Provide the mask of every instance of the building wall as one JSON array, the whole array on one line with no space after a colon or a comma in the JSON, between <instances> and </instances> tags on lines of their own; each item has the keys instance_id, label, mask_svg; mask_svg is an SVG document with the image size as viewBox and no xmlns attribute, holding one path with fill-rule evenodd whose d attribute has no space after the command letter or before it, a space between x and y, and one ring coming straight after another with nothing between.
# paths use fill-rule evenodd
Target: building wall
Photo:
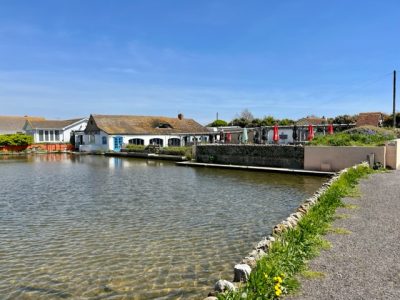
<instances>
[{"instance_id":1,"label":"building wall","mask_svg":"<svg viewBox=\"0 0 400 300\"><path fill-rule=\"evenodd\" d=\"M367 156L374 152L375 155L375 162L379 162L384 166L386 166L386 162L385 158L386 154L386 150L385 146L375 147L365 147L343 146L305 146L304 155L304 169L308 170L327 171L338 171L348 167L350 167L363 161L367 161Z\"/></svg>"},{"instance_id":2,"label":"building wall","mask_svg":"<svg viewBox=\"0 0 400 300\"><path fill-rule=\"evenodd\" d=\"M90 138L90 134L84 134L84 145L80 145L80 151L90 152L91 151L114 151L114 137L123 137L123 145L129 144L129 140L134 139L144 139L144 146L149 145L151 139L158 138L163 140L163 145L164 147L168 146L168 140L172 138L178 138L181 142L181 146L185 145L184 144L184 136L176 135L109 135L101 130L99 133L94 135L94 141ZM197 139L208 140L208 136L197 135L196 137ZM194 136L188 136L188 142L193 142ZM107 144L103 144L103 137L106 137Z\"/></svg>"},{"instance_id":3,"label":"building wall","mask_svg":"<svg viewBox=\"0 0 400 300\"><path fill-rule=\"evenodd\" d=\"M286 168L303 169L304 152L304 148L300 146L278 145L214 145L198 145L195 150L196 153L195 157L198 162L243 165L273 167Z\"/></svg>"}]
</instances>

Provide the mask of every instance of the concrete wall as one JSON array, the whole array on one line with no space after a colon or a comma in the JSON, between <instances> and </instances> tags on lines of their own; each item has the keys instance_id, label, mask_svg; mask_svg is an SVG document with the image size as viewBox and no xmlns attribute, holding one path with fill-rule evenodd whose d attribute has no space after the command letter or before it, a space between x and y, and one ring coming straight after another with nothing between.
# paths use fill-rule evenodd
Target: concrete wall
<instances>
[{"instance_id":1,"label":"concrete wall","mask_svg":"<svg viewBox=\"0 0 400 300\"><path fill-rule=\"evenodd\" d=\"M391 169L400 170L400 139L398 139L386 143L386 166Z\"/></svg>"},{"instance_id":2,"label":"concrete wall","mask_svg":"<svg viewBox=\"0 0 400 300\"><path fill-rule=\"evenodd\" d=\"M386 159L385 161L386 150L385 146L375 147L365 147L343 146L305 146L304 153L304 169L309 170L334 171L338 171L348 167L350 167L363 161L367 161L367 156L373 152L375 155L375 162L379 162L384 166L386 166Z\"/></svg>"},{"instance_id":3,"label":"concrete wall","mask_svg":"<svg viewBox=\"0 0 400 300\"><path fill-rule=\"evenodd\" d=\"M197 145L195 153L195 157L198 162L243 165L256 166L275 167L286 168L303 169L304 153L304 148L300 146L270 145Z\"/></svg>"}]
</instances>

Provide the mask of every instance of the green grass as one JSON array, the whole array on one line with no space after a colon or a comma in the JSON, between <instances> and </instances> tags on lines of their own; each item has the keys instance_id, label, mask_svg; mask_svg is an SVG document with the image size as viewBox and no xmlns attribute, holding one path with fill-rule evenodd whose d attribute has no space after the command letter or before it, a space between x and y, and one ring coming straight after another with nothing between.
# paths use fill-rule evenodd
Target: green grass
<instances>
[{"instance_id":1,"label":"green grass","mask_svg":"<svg viewBox=\"0 0 400 300\"><path fill-rule=\"evenodd\" d=\"M301 274L304 278L309 279L321 279L325 277L325 273L316 271L308 270L309 269L302 271Z\"/></svg>"},{"instance_id":2,"label":"green grass","mask_svg":"<svg viewBox=\"0 0 400 300\"><path fill-rule=\"evenodd\" d=\"M347 229L343 228L339 228L331 227L327 230L328 233L339 234L344 235L351 234L351 231Z\"/></svg>"},{"instance_id":3,"label":"green grass","mask_svg":"<svg viewBox=\"0 0 400 300\"><path fill-rule=\"evenodd\" d=\"M346 219L350 218L350 215L346 214L336 214L334 217L335 220L340 219Z\"/></svg>"},{"instance_id":4,"label":"green grass","mask_svg":"<svg viewBox=\"0 0 400 300\"><path fill-rule=\"evenodd\" d=\"M319 198L319 202L311 208L307 214L301 219L296 228L285 231L281 234L265 256L258 261L256 266L252 271L248 282L240 287L237 292L230 292L219 294L217 299L235 300L243 299L242 296L246 294L246 299L276 299L285 294L295 291L299 286L297 276L306 270L308 261L318 255L321 250L327 247L327 243L323 236L329 231L331 223L334 219L336 209L343 206L341 199L349 194L360 179L368 174L373 172L370 168L364 165L360 165L356 168L352 168L347 172L342 174L338 180L330 186L326 192ZM279 287L283 295L277 296L275 290L277 282L277 275L282 279Z\"/></svg>"}]
</instances>

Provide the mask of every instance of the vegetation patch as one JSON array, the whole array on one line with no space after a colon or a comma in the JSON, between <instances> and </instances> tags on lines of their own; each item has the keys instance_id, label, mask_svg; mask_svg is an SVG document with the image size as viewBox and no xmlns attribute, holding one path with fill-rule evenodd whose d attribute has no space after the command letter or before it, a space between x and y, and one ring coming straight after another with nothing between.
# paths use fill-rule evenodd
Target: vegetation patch
<instances>
[{"instance_id":1,"label":"vegetation patch","mask_svg":"<svg viewBox=\"0 0 400 300\"><path fill-rule=\"evenodd\" d=\"M7 134L5 135L0 135L0 146L25 146L29 145L33 143L33 137L29 135L23 134Z\"/></svg>"},{"instance_id":2,"label":"vegetation patch","mask_svg":"<svg viewBox=\"0 0 400 300\"><path fill-rule=\"evenodd\" d=\"M319 198L319 200L298 223L296 227L282 232L280 235L276 236L276 240L267 251L266 255L257 261L257 264L250 274L247 284L239 287L237 291L231 291L219 294L217 299L276 299L299 288L299 283L296 276L307 269L307 262L314 257L317 256L326 243L323 237L329 230L331 223L334 219L335 212L337 208L343 206L342 198L348 195L352 188L358 183L359 179L374 171L372 171L367 165L362 164L343 173Z\"/></svg>"},{"instance_id":3,"label":"vegetation patch","mask_svg":"<svg viewBox=\"0 0 400 300\"><path fill-rule=\"evenodd\" d=\"M359 209L359 206L352 204L343 204L342 207L346 209L354 210L355 209Z\"/></svg>"},{"instance_id":4,"label":"vegetation patch","mask_svg":"<svg viewBox=\"0 0 400 300\"><path fill-rule=\"evenodd\" d=\"M344 228L338 228L330 227L327 231L328 233L339 234L345 235L347 234L351 234L351 231Z\"/></svg>"},{"instance_id":5,"label":"vegetation patch","mask_svg":"<svg viewBox=\"0 0 400 300\"><path fill-rule=\"evenodd\" d=\"M326 276L325 273L316 271L308 270L308 269L301 272L302 277L306 278L307 279L321 279L325 277Z\"/></svg>"},{"instance_id":6,"label":"vegetation patch","mask_svg":"<svg viewBox=\"0 0 400 300\"><path fill-rule=\"evenodd\" d=\"M340 219L346 219L350 218L350 215L346 214L336 214L334 217L335 220Z\"/></svg>"},{"instance_id":7,"label":"vegetation patch","mask_svg":"<svg viewBox=\"0 0 400 300\"><path fill-rule=\"evenodd\" d=\"M396 134L394 131L375 127L360 127L337 133L330 135L320 135L315 137L310 143L310 145L327 146L377 146L384 145L385 142L396 138Z\"/></svg>"}]
</instances>

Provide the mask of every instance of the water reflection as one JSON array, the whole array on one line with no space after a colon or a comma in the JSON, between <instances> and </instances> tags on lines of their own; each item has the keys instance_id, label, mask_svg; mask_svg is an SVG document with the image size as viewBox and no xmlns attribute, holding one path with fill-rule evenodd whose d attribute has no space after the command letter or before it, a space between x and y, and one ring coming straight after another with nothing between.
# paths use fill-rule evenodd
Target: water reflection
<instances>
[{"instance_id":1,"label":"water reflection","mask_svg":"<svg viewBox=\"0 0 400 300\"><path fill-rule=\"evenodd\" d=\"M204 295L219 277L231 278L233 264L249 251L249 246L271 230L272 226L295 208L301 200L316 190L324 179L313 177L213 169L175 167L173 163L147 160L111 158L96 156L56 154L8 158L0 157L0 261L0 294L11 299L55 299L59 298L108 299L150 299L164 297L163 299L194 298Z\"/></svg>"}]
</instances>

